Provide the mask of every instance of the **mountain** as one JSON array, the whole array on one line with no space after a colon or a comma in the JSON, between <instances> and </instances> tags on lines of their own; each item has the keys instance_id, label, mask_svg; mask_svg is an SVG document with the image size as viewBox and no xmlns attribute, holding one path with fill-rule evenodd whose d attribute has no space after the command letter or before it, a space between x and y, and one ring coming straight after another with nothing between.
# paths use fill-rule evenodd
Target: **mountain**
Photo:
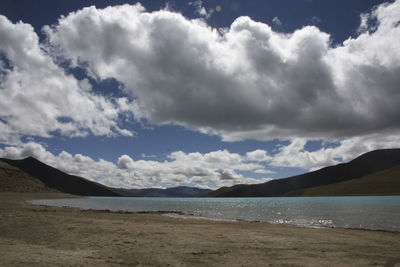
<instances>
[{"instance_id":1,"label":"mountain","mask_svg":"<svg viewBox=\"0 0 400 267\"><path fill-rule=\"evenodd\" d=\"M285 194L285 196L337 196L339 192L342 196L377 195L400 195L400 165L395 165L397 166L365 176L338 183L314 187L292 191Z\"/></svg>"},{"instance_id":2,"label":"mountain","mask_svg":"<svg viewBox=\"0 0 400 267\"><path fill-rule=\"evenodd\" d=\"M244 185L237 185L230 187L223 187L204 195L207 197L276 197L280 196L302 194L303 190L315 187L334 184L370 175L393 167L400 164L400 149L383 149L369 152L364 154L349 162L328 167L315 171L283 179L276 179L262 184ZM400 183L400 178L397 176L395 183ZM332 192L332 194L341 195L342 192ZM363 194L367 192L358 191L357 194ZM374 194L376 193L371 191L367 194ZM376 192L377 195L384 192ZM400 194L397 190L396 194Z\"/></svg>"},{"instance_id":3,"label":"mountain","mask_svg":"<svg viewBox=\"0 0 400 267\"><path fill-rule=\"evenodd\" d=\"M65 193L86 196L121 196L122 194L116 190L80 177L67 174L57 169L47 165L32 157L20 160L0 159L3 165L5 164L13 166L12 171L14 171L14 177L21 179L19 182L12 178L8 177L8 183L10 183L11 187L28 187L34 185L36 187L42 186ZM20 176L20 172L17 171L19 170L23 172L28 176ZM6 182L5 178L2 176L2 181ZM37 185L39 181L41 185ZM22 184L26 183L26 185Z\"/></svg>"},{"instance_id":4,"label":"mountain","mask_svg":"<svg viewBox=\"0 0 400 267\"><path fill-rule=\"evenodd\" d=\"M206 189L202 189L194 187L190 187L180 186L181 187L176 187L164 189L157 188L137 189L120 189L129 193L132 193L138 196L145 197L198 197L207 193L211 192L213 190Z\"/></svg>"},{"instance_id":5,"label":"mountain","mask_svg":"<svg viewBox=\"0 0 400 267\"><path fill-rule=\"evenodd\" d=\"M47 187L44 183L37 179L31 176L19 169L6 163L7 162L0 161L0 192L57 192L57 190Z\"/></svg>"}]
</instances>

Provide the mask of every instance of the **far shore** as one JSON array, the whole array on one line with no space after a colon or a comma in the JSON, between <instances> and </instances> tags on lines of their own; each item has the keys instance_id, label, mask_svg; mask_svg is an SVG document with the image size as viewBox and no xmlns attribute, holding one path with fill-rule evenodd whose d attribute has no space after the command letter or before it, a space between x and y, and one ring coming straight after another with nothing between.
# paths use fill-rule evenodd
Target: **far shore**
<instances>
[{"instance_id":1,"label":"far shore","mask_svg":"<svg viewBox=\"0 0 400 267\"><path fill-rule=\"evenodd\" d=\"M175 218L153 214L122 213L94 211L83 211L75 209L30 205L26 201L34 199L65 198L78 196L55 193L0 193L0 264L4 266L68 266L72 265L121 266L369 266L400 266L400 232L370 231L346 229L315 229L262 223L215 221Z\"/></svg>"}]
</instances>

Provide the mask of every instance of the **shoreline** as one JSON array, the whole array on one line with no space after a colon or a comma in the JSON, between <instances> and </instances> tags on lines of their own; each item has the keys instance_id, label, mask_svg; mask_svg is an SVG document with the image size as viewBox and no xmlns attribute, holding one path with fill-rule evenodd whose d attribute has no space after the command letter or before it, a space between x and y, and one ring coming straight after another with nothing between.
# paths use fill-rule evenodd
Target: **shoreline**
<instances>
[{"instance_id":1,"label":"shoreline","mask_svg":"<svg viewBox=\"0 0 400 267\"><path fill-rule=\"evenodd\" d=\"M197 215L192 213L191 211L175 210L174 209L168 210L140 210L138 211L127 209L104 208L99 208L87 207L81 205L67 204L69 202L63 204L57 203L52 203L51 199L32 199L34 200L27 200L27 204L42 206L67 208L80 210L83 211L91 210L101 212L132 214L150 214L165 215L173 218L182 219L193 219L211 221L233 222L237 222L260 223L274 225L286 225L295 227L317 229L344 229L355 230L376 231L394 233L400 233L400 228L396 227L377 227L372 224L364 226L352 225L335 224L332 220L319 219L315 219L316 221L311 220L310 223L299 222L295 219L277 220L272 221L255 219L241 219L218 217L205 216L201 214ZM74 198L93 198L91 197L71 196ZM39 201L36 204L35 201ZM46 202L48 200L51 202Z\"/></svg>"},{"instance_id":2,"label":"shoreline","mask_svg":"<svg viewBox=\"0 0 400 267\"><path fill-rule=\"evenodd\" d=\"M132 266L255 266L260 265L311 266L331 265L352 266L364 266L368 265L391 266L400 265L400 233L369 230L329 228L307 228L289 225L276 225L272 224L236 221L213 221L190 218L185 219L146 213L122 213L75 209L33 205L23 202L30 199L66 197L59 194L32 194L2 193L0 197L0 249L0 262L5 265L20 266L39 265L44 266L65 265Z\"/></svg>"}]
</instances>

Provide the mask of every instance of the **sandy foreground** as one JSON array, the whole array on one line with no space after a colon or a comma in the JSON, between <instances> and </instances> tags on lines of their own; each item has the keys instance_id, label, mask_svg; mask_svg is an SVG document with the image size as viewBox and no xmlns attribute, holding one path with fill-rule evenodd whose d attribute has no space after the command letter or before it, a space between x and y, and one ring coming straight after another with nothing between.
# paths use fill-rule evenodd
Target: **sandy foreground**
<instances>
[{"instance_id":1,"label":"sandy foreground","mask_svg":"<svg viewBox=\"0 0 400 267\"><path fill-rule=\"evenodd\" d=\"M37 206L26 204L25 201L31 199L46 199L66 196L59 194L28 194L2 193L0 197L0 266L72 266L76 265L85 266L249 266L400 266L400 233L342 229L313 229L260 223L238 222L224 222L176 218L155 214L131 214L94 211L81 211L74 209Z\"/></svg>"}]
</instances>

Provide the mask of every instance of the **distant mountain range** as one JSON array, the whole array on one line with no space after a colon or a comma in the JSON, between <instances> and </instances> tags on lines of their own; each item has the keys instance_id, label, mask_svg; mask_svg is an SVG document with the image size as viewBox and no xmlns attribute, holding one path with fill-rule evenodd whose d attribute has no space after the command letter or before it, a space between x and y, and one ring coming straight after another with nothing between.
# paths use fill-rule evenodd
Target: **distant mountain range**
<instances>
[{"instance_id":1,"label":"distant mountain range","mask_svg":"<svg viewBox=\"0 0 400 267\"><path fill-rule=\"evenodd\" d=\"M269 197L292 196L322 196L329 195L333 196L346 195L400 195L400 178L399 174L400 162L400 149L385 149L383 150L377 150L366 153L349 162L328 167L315 171L283 179L276 179L262 184L242 185L237 185L230 187L224 187L204 195L210 197Z\"/></svg>"},{"instance_id":2,"label":"distant mountain range","mask_svg":"<svg viewBox=\"0 0 400 267\"><path fill-rule=\"evenodd\" d=\"M213 190L206 189L202 189L194 187L189 187L182 186L178 187L174 187L165 189L156 188L136 189L119 189L130 194L132 194L143 197L198 197L203 195L212 191Z\"/></svg>"},{"instance_id":3,"label":"distant mountain range","mask_svg":"<svg viewBox=\"0 0 400 267\"><path fill-rule=\"evenodd\" d=\"M140 189L121 189L111 188L78 176L70 175L43 163L32 157L20 160L0 159L0 192L8 191L17 192L60 192L85 196L126 196L149 197L266 197L293 196L329 196L352 195L400 195L400 149L385 149L368 152L347 163L340 164L304 174L282 179L277 179L261 184L244 185L240 184L230 187L223 187L214 191L190 187L178 187L163 189L156 188Z\"/></svg>"}]
</instances>

